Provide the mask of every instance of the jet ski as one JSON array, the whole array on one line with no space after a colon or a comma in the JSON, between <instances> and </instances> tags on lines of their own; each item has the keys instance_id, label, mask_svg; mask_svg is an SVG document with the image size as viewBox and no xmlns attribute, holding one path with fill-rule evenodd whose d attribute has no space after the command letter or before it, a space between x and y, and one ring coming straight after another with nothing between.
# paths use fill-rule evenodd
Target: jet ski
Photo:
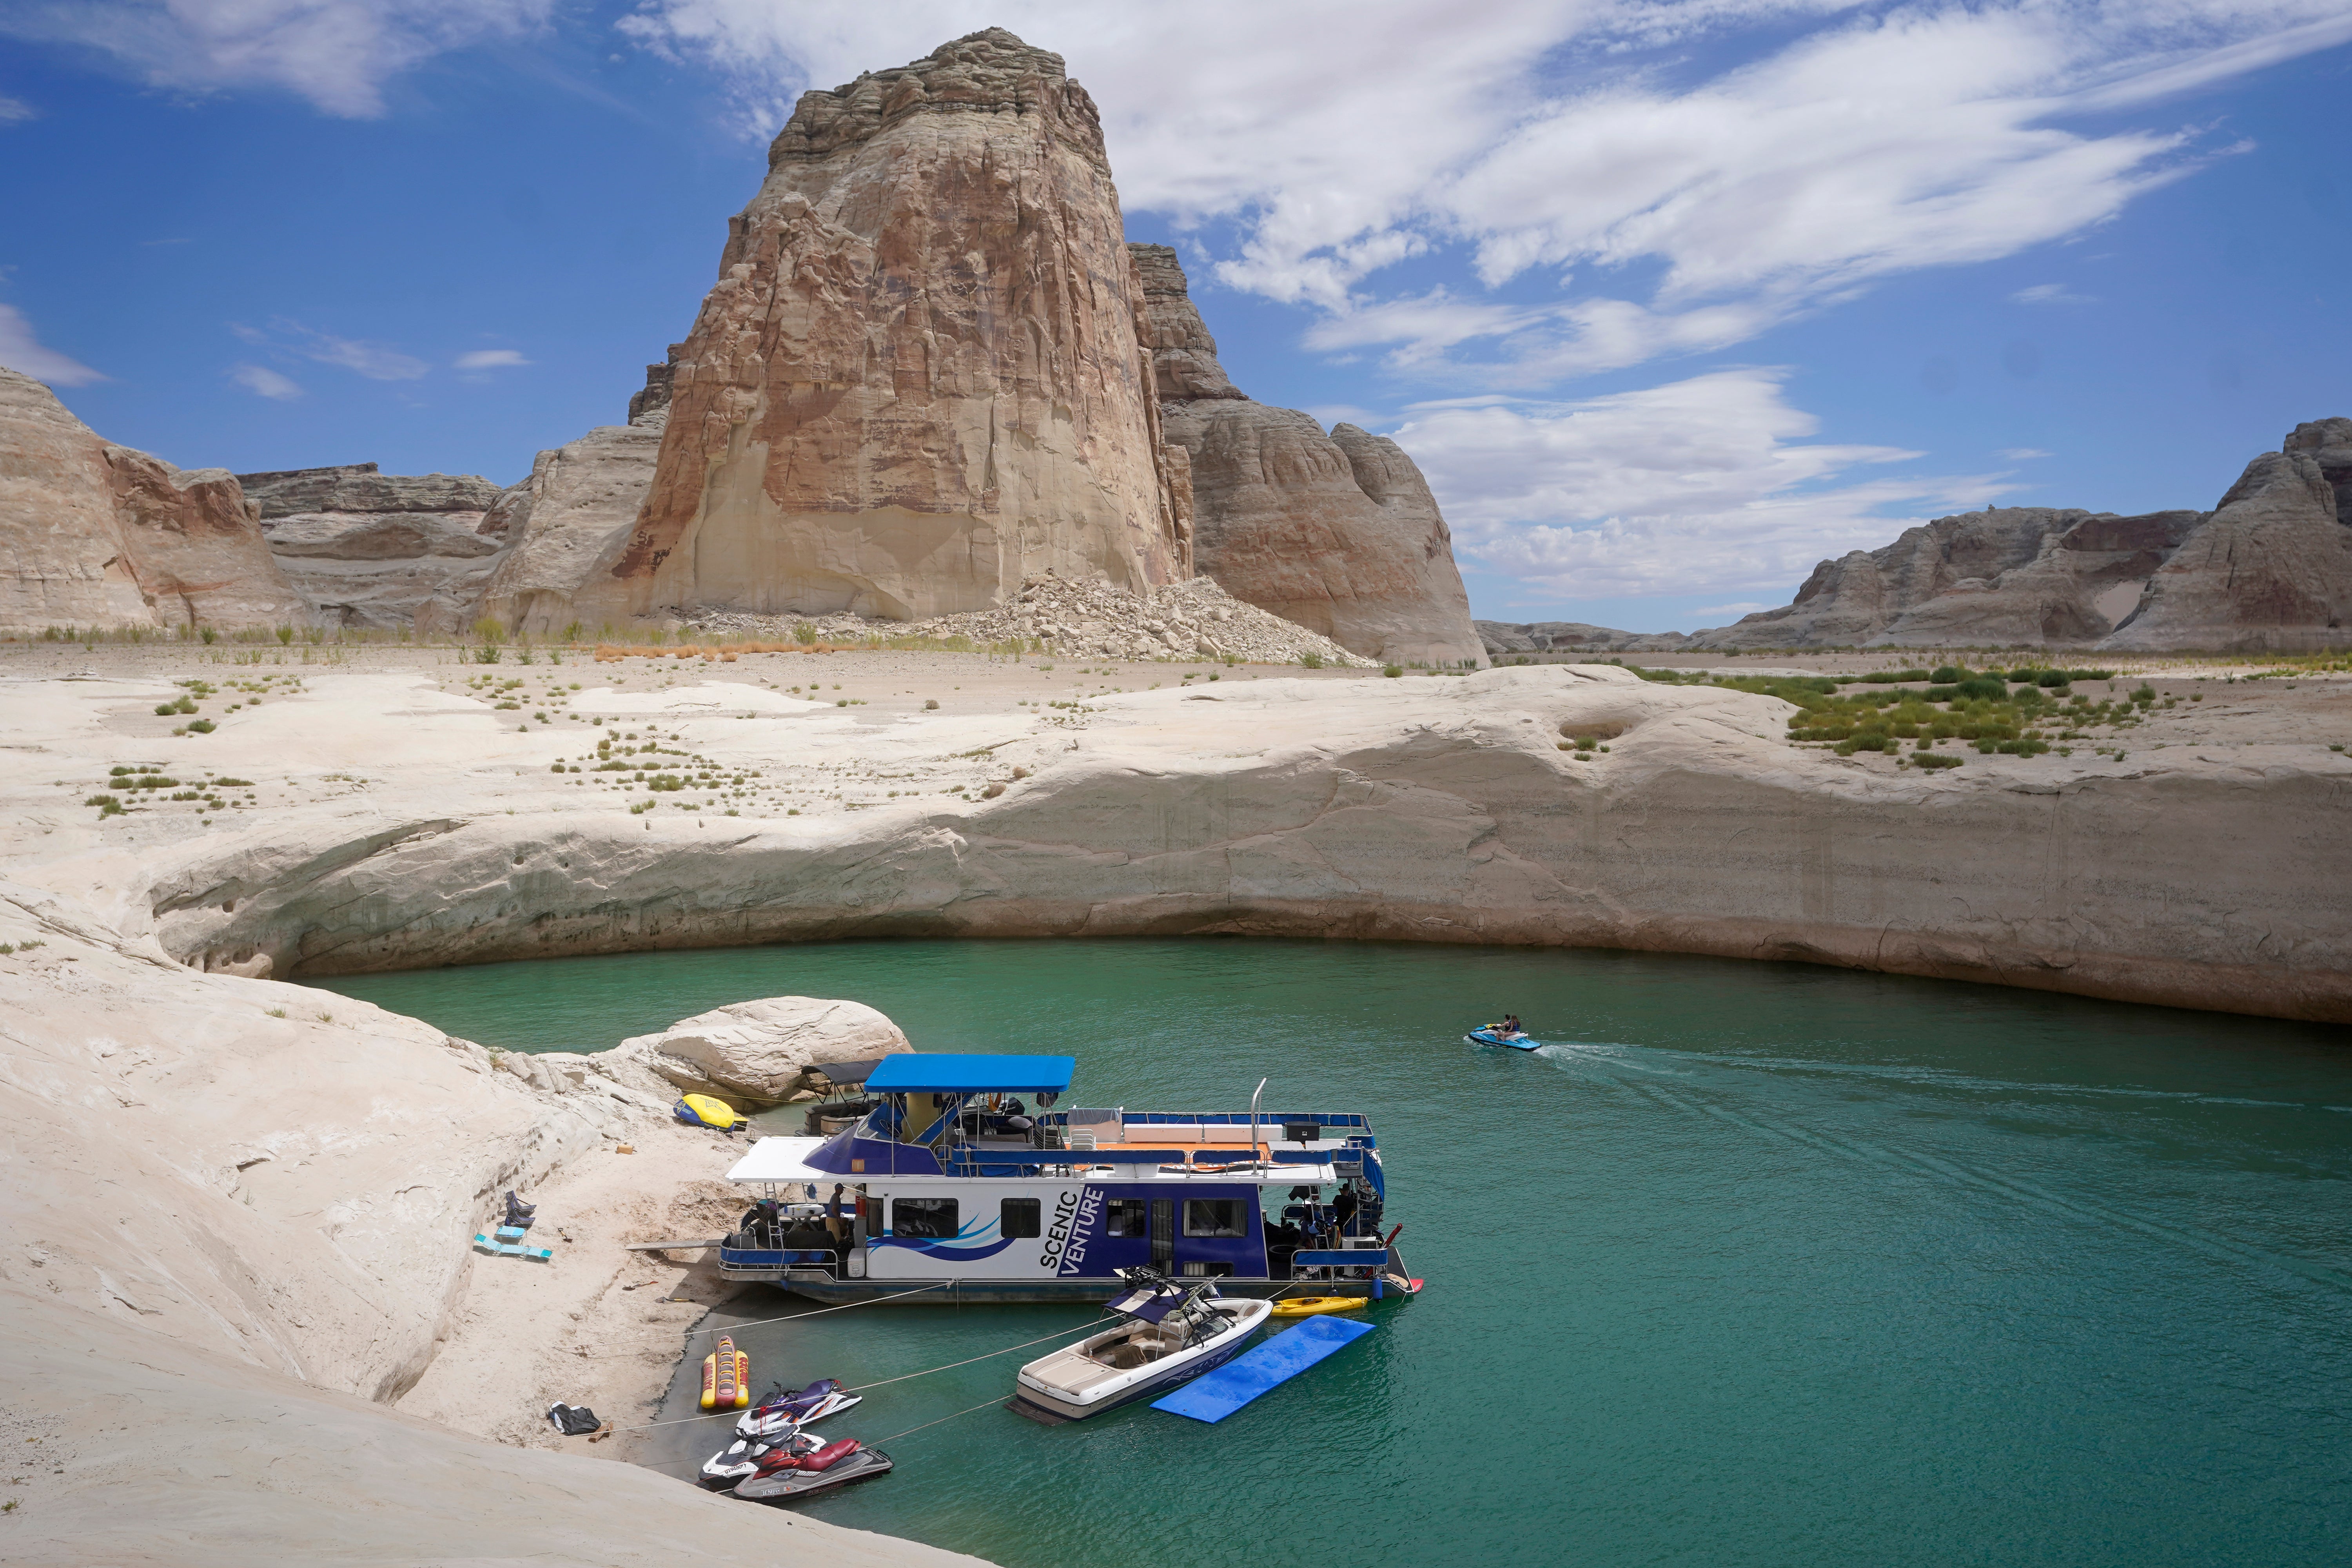
<instances>
[{"instance_id":1,"label":"jet ski","mask_svg":"<svg viewBox=\"0 0 2352 1568\"><path fill-rule=\"evenodd\" d=\"M863 1396L846 1392L835 1379L820 1379L796 1392L786 1392L780 1384L774 1384L758 1405L739 1417L736 1429L740 1436L756 1437L789 1427L803 1426L861 1402Z\"/></svg>"},{"instance_id":2,"label":"jet ski","mask_svg":"<svg viewBox=\"0 0 2352 1568\"><path fill-rule=\"evenodd\" d=\"M814 1453L825 1447L822 1440L801 1432L787 1423L781 1430L763 1436L742 1436L702 1465L700 1471L701 1483L710 1489L723 1491L753 1476L769 1456L790 1457Z\"/></svg>"},{"instance_id":3,"label":"jet ski","mask_svg":"<svg viewBox=\"0 0 2352 1568\"><path fill-rule=\"evenodd\" d=\"M1524 1051L1534 1051L1543 1044L1523 1031L1506 1033L1492 1026L1481 1026L1465 1035L1465 1041L1476 1045L1496 1046Z\"/></svg>"},{"instance_id":4,"label":"jet ski","mask_svg":"<svg viewBox=\"0 0 2352 1568\"><path fill-rule=\"evenodd\" d=\"M748 1500L778 1504L886 1473L893 1468L893 1462L884 1451L865 1447L856 1439L844 1439L803 1455L773 1454L761 1460L754 1474L736 1485L731 1495Z\"/></svg>"}]
</instances>

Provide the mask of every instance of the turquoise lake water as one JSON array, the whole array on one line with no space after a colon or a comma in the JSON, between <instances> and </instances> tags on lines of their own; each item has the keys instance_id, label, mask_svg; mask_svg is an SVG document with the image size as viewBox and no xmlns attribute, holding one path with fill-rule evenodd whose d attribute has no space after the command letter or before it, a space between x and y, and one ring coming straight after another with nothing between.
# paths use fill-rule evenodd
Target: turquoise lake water
<instances>
[{"instance_id":1,"label":"turquoise lake water","mask_svg":"<svg viewBox=\"0 0 2352 1568\"><path fill-rule=\"evenodd\" d=\"M720 1003L788 992L857 998L891 1014L921 1049L1065 1050L1080 1059L1076 1103L1241 1110L1263 1076L1269 1106L1369 1111L1385 1155L1400 1247L1425 1293L1371 1310L1379 1330L1215 1427L1140 1407L1049 1430L995 1408L1029 1351L875 1391L820 1430L878 1440L978 1405L984 1408L887 1443L898 1469L803 1510L1024 1567L1353 1561L1608 1565L2307 1564L2352 1555L2352 1066L2343 1031L1812 968L1649 955L1371 944L1192 942L855 943L625 955L334 979L323 984L509 1049L597 1049ZM864 1384L1076 1327L1092 1315L1066 1308L882 1308L746 1330L757 1385L828 1375ZM1511 1009L1553 1046L1531 1058L1465 1046L1463 1027ZM702 1426L665 1428L680 1461L719 1446ZM806 1306L754 1288L734 1315L762 1318Z\"/></svg>"}]
</instances>

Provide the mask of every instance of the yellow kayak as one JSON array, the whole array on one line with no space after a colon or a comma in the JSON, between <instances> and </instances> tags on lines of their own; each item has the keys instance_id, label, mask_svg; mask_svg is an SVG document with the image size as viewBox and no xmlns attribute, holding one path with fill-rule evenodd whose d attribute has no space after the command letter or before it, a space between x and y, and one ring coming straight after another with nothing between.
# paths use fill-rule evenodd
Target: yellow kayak
<instances>
[{"instance_id":1,"label":"yellow kayak","mask_svg":"<svg viewBox=\"0 0 2352 1568\"><path fill-rule=\"evenodd\" d=\"M1351 1296L1304 1296L1278 1300L1273 1306L1271 1315L1275 1317L1297 1317L1361 1309L1369 1304L1367 1298Z\"/></svg>"}]
</instances>

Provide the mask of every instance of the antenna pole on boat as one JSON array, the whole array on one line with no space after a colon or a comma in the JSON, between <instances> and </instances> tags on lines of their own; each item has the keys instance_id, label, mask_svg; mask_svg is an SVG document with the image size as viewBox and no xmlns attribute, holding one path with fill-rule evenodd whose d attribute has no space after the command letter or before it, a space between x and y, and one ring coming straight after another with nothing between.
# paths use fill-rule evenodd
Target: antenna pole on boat
<instances>
[{"instance_id":1,"label":"antenna pole on boat","mask_svg":"<svg viewBox=\"0 0 2352 1568\"><path fill-rule=\"evenodd\" d=\"M1253 1097L1251 1113L1252 1153L1252 1164L1255 1166L1262 1163L1259 1152L1258 1125L1260 1098L1267 1079L1262 1079Z\"/></svg>"}]
</instances>

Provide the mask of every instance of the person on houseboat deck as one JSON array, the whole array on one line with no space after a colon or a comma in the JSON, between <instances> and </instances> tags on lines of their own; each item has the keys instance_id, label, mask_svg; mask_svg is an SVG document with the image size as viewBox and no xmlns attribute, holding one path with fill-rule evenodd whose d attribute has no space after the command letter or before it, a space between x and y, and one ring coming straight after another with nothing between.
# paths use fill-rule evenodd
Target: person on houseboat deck
<instances>
[{"instance_id":1,"label":"person on houseboat deck","mask_svg":"<svg viewBox=\"0 0 2352 1568\"><path fill-rule=\"evenodd\" d=\"M826 1207L826 1227L836 1247L846 1246L849 1237L849 1221L845 1213L845 1184L835 1184Z\"/></svg>"},{"instance_id":2,"label":"person on houseboat deck","mask_svg":"<svg viewBox=\"0 0 2352 1568\"><path fill-rule=\"evenodd\" d=\"M1358 1211L1358 1199L1351 1186L1343 1186L1332 1204L1332 1214L1337 1234L1343 1237L1352 1234L1351 1226Z\"/></svg>"}]
</instances>

